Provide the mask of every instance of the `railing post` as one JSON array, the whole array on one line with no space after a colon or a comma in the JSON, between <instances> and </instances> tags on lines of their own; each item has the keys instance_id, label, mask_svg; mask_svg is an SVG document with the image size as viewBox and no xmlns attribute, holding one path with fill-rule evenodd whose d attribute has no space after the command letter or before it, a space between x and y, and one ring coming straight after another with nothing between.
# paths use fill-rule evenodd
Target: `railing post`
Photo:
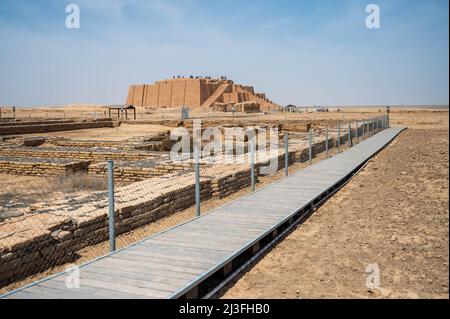
<instances>
[{"instance_id":1,"label":"railing post","mask_svg":"<svg viewBox=\"0 0 450 319\"><path fill-rule=\"evenodd\" d=\"M326 130L326 145L325 143L326 149L326 158L329 158L329 129L327 125Z\"/></svg>"},{"instance_id":2,"label":"railing post","mask_svg":"<svg viewBox=\"0 0 450 319\"><path fill-rule=\"evenodd\" d=\"M115 211L114 188L114 163L111 159L108 162L108 175L109 207L109 238L110 252L114 252L116 250L115 239Z\"/></svg>"},{"instance_id":3,"label":"railing post","mask_svg":"<svg viewBox=\"0 0 450 319\"><path fill-rule=\"evenodd\" d=\"M359 141L359 128L358 121L356 121L356 143L360 142Z\"/></svg>"},{"instance_id":4,"label":"railing post","mask_svg":"<svg viewBox=\"0 0 450 319\"><path fill-rule=\"evenodd\" d=\"M285 135L285 176L288 176L289 174L289 157L288 146L289 140L288 142L289 136L288 138L288 133L286 130Z\"/></svg>"},{"instance_id":5,"label":"railing post","mask_svg":"<svg viewBox=\"0 0 450 319\"><path fill-rule=\"evenodd\" d=\"M201 215L200 206L200 166L199 151L198 147L195 147L194 151L195 163L195 208L196 216L200 216Z\"/></svg>"},{"instance_id":6,"label":"railing post","mask_svg":"<svg viewBox=\"0 0 450 319\"><path fill-rule=\"evenodd\" d=\"M348 147L349 147L353 146L351 144L352 135L351 137L351 125L352 124L348 123Z\"/></svg>"},{"instance_id":7,"label":"railing post","mask_svg":"<svg viewBox=\"0 0 450 319\"><path fill-rule=\"evenodd\" d=\"M312 127L309 132L309 165L313 164L312 163L312 142L313 136Z\"/></svg>"},{"instance_id":8,"label":"railing post","mask_svg":"<svg viewBox=\"0 0 450 319\"><path fill-rule=\"evenodd\" d=\"M251 182L252 192L256 191L255 190L255 151L254 138L252 138L250 143L251 153L250 165L251 167Z\"/></svg>"},{"instance_id":9,"label":"railing post","mask_svg":"<svg viewBox=\"0 0 450 319\"><path fill-rule=\"evenodd\" d=\"M338 122L338 153L340 153L340 144L341 140L340 135L340 122Z\"/></svg>"}]
</instances>

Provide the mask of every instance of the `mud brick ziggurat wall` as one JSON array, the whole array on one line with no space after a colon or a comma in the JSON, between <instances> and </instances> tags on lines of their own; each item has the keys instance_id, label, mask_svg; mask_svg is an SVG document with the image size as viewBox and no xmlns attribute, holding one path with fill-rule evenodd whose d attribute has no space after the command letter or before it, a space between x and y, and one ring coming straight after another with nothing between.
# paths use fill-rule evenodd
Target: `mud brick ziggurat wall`
<instances>
[{"instance_id":1,"label":"mud brick ziggurat wall","mask_svg":"<svg viewBox=\"0 0 450 319\"><path fill-rule=\"evenodd\" d=\"M269 111L279 109L280 106L269 100L264 93L255 93L254 88L250 86L246 86L235 84L230 80L202 78L177 78L168 80L158 81L153 84L130 85L126 104L138 107L172 108L186 106L192 108L198 108L207 109L211 107L216 103L230 103L255 102L259 103L262 111Z\"/></svg>"}]
</instances>

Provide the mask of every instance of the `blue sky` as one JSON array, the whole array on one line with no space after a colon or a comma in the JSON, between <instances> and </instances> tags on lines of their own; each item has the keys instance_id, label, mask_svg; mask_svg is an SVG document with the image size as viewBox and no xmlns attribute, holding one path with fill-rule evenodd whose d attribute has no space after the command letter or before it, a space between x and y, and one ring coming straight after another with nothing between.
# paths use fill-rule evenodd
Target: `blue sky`
<instances>
[{"instance_id":1,"label":"blue sky","mask_svg":"<svg viewBox=\"0 0 450 319\"><path fill-rule=\"evenodd\" d=\"M239 83L254 85L258 91L266 92L271 99L282 104L317 105L371 105L424 104L449 104L449 4L448 0L290 0L265 1L203 0L68 0L0 0L0 105L32 106L77 103L110 104L124 102L129 83L148 83L177 75L225 75ZM370 3L377 3L381 9L381 29L369 29L365 28L366 6ZM81 28L76 30L65 28L66 15L65 8L68 3L78 4L81 11Z\"/></svg>"}]
</instances>

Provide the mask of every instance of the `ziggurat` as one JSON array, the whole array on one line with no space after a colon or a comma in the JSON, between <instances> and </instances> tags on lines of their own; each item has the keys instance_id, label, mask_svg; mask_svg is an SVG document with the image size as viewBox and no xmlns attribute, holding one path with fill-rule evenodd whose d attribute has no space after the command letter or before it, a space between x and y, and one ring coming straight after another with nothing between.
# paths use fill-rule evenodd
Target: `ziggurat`
<instances>
[{"instance_id":1,"label":"ziggurat","mask_svg":"<svg viewBox=\"0 0 450 319\"><path fill-rule=\"evenodd\" d=\"M126 104L137 107L154 108L174 108L186 106L192 108L199 108L207 110L218 105L232 105L240 103L251 102L258 104L261 111L268 111L277 110L281 107L274 103L266 97L265 93L256 93L253 87L236 84L232 81L225 78L218 79L206 78L192 78L177 78L155 82L154 84L149 84L131 85L129 88Z\"/></svg>"}]
</instances>

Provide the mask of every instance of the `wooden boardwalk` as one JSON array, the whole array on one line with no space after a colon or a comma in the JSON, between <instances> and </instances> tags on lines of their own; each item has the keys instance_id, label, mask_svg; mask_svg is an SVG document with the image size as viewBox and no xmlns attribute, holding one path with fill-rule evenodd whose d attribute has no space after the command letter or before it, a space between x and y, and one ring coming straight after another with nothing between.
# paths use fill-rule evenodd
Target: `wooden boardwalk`
<instances>
[{"instance_id":1,"label":"wooden boardwalk","mask_svg":"<svg viewBox=\"0 0 450 319\"><path fill-rule=\"evenodd\" d=\"M267 238L271 239L284 223L290 222L302 211L333 190L337 188L360 168L365 163L401 132L404 128L392 128L382 131L342 153L306 168L288 177L228 204L208 214L146 239L112 254L95 260L79 267L79 288L68 288L66 282L73 283L70 279L75 275L71 272L61 273L2 296L6 298L70 298L74 299L87 298L196 298L207 292L205 283L217 283L244 262L245 258L255 253Z\"/></svg>"}]
</instances>

